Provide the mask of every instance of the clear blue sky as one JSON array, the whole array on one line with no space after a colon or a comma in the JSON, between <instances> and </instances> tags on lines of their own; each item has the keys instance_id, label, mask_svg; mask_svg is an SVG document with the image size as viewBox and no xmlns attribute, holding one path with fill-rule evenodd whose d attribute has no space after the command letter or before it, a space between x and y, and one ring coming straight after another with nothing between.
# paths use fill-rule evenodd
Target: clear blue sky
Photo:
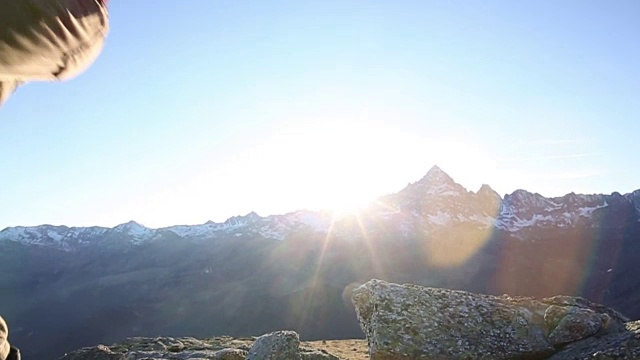
<instances>
[{"instance_id":1,"label":"clear blue sky","mask_svg":"<svg viewBox=\"0 0 640 360\"><path fill-rule=\"evenodd\" d=\"M594 193L629 192L640 188L640 34L640 1L365 1L337 0L307 1L111 1L111 32L103 54L88 72L68 83L33 83L20 89L0 111L0 226L51 224L112 226L132 219L151 227L219 221L255 210L262 216L302 209L352 206L399 189L420 178L436 163L461 184L474 191L486 182L503 195L521 187L550 197L571 192Z\"/></svg>"}]
</instances>

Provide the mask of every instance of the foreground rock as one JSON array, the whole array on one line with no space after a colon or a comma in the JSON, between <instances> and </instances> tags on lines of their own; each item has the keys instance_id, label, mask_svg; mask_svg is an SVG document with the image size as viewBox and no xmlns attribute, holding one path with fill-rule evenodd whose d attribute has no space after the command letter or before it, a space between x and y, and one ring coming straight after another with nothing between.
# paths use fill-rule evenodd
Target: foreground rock
<instances>
[{"instance_id":1,"label":"foreground rock","mask_svg":"<svg viewBox=\"0 0 640 360\"><path fill-rule=\"evenodd\" d=\"M246 360L295 359L300 344L299 335L292 331L280 331L273 333L264 335L258 338L250 350Z\"/></svg>"},{"instance_id":2,"label":"foreground rock","mask_svg":"<svg viewBox=\"0 0 640 360\"><path fill-rule=\"evenodd\" d=\"M579 360L577 359L609 360L613 359L620 360L635 360L640 359L640 321L626 323L624 331L614 332L598 337L593 337L571 344L550 358L549 360Z\"/></svg>"},{"instance_id":3,"label":"foreground rock","mask_svg":"<svg viewBox=\"0 0 640 360\"><path fill-rule=\"evenodd\" d=\"M612 310L581 298L561 296L545 299L519 298L487 296L460 291L393 284L377 280L372 280L353 291L353 300L362 327L367 337L371 359L548 359L590 359L617 351L630 359L639 359L632 354L638 354L638 328L625 323L628 319ZM626 357L608 357L617 359Z\"/></svg>"},{"instance_id":4,"label":"foreground rock","mask_svg":"<svg viewBox=\"0 0 640 360\"><path fill-rule=\"evenodd\" d=\"M339 360L336 356L330 354L326 351L300 346L298 334L291 331L279 331L256 338L241 338L221 337L206 339L161 337L157 338L130 338L123 342L109 346L99 345L95 347L80 349L64 356L58 360L153 360L168 359L177 360L202 359L221 360L269 359L278 360Z\"/></svg>"}]
</instances>

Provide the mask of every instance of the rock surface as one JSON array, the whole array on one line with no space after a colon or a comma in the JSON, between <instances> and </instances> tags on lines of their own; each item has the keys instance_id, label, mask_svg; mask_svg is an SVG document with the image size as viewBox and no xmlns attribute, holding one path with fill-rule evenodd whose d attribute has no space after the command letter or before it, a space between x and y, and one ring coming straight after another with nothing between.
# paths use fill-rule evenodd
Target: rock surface
<instances>
[{"instance_id":1,"label":"rock surface","mask_svg":"<svg viewBox=\"0 0 640 360\"><path fill-rule=\"evenodd\" d=\"M110 346L100 345L75 351L60 358L59 360L158 360L162 359L183 360L234 360L257 359L266 360L270 359L315 360L339 360L336 356L330 354L326 351L300 346L299 335L292 331L279 331L256 338L242 338L220 337L201 340L189 337L179 338L164 337L152 338L134 337Z\"/></svg>"},{"instance_id":2,"label":"rock surface","mask_svg":"<svg viewBox=\"0 0 640 360\"><path fill-rule=\"evenodd\" d=\"M635 360L640 359L640 321L628 322L623 330L610 333L603 336L595 336L569 345L548 359L550 360L579 360L583 359L604 360Z\"/></svg>"},{"instance_id":3,"label":"rock surface","mask_svg":"<svg viewBox=\"0 0 640 360\"><path fill-rule=\"evenodd\" d=\"M367 337L371 359L545 359L555 354L561 359L580 359L584 357L570 357L577 351L598 351L598 346L608 344L628 344L637 332L630 330L625 317L612 310L584 299L562 296L544 299L500 297L475 294L467 292L408 285L399 285L377 280L372 280L353 291L353 300L362 327ZM598 342L592 339L601 335L606 335ZM566 345L565 356L560 352Z\"/></svg>"},{"instance_id":4,"label":"rock surface","mask_svg":"<svg viewBox=\"0 0 640 360\"><path fill-rule=\"evenodd\" d=\"M70 354L65 355L62 359L67 360L83 360L87 359L98 360L126 360L125 354L119 353L115 353L105 345L99 345L91 348L84 348L76 351Z\"/></svg>"},{"instance_id":5,"label":"rock surface","mask_svg":"<svg viewBox=\"0 0 640 360\"><path fill-rule=\"evenodd\" d=\"M259 337L255 342L246 358L248 360L260 360L295 359L300 345L299 335L292 331L278 331Z\"/></svg>"}]
</instances>

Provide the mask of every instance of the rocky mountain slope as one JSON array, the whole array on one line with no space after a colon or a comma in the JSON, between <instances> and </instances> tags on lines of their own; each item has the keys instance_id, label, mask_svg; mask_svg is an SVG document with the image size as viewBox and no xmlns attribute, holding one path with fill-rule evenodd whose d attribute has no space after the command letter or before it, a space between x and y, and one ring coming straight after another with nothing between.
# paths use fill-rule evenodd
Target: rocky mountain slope
<instances>
[{"instance_id":1,"label":"rocky mountain slope","mask_svg":"<svg viewBox=\"0 0 640 360\"><path fill-rule=\"evenodd\" d=\"M485 184L476 192L468 191L435 166L420 180L393 194L385 195L358 214L337 217L327 212L298 211L288 214L263 217L253 213L218 223L150 229L131 221L113 228L78 228L62 226L13 227L0 231L0 301L0 308L12 327L13 343L22 347L26 357L48 359L78 347L112 342L131 336L241 336L258 335L279 329L296 329L304 340L363 337L347 295L351 288L372 278L487 293L536 296L579 295L609 305L633 319L640 319L640 278L635 270L640 249L640 190L628 194L592 195L570 194L552 199L521 190L502 197Z\"/></svg>"}]
</instances>

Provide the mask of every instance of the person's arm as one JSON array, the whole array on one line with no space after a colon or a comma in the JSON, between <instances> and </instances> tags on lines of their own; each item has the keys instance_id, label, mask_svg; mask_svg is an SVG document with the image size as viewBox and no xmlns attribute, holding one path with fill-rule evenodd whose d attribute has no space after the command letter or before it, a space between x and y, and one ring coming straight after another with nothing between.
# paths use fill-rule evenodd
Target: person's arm
<instances>
[{"instance_id":1,"label":"person's arm","mask_svg":"<svg viewBox=\"0 0 640 360\"><path fill-rule=\"evenodd\" d=\"M107 0L0 0L0 107L20 84L32 81L68 80L80 74L92 64L101 52L108 30L108 19Z\"/></svg>"}]
</instances>

